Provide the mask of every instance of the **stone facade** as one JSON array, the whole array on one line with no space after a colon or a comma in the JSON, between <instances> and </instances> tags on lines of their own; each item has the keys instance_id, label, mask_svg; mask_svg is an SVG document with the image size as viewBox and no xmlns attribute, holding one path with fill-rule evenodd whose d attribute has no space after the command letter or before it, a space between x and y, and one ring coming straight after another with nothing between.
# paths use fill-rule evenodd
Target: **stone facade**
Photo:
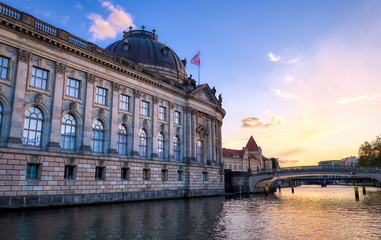
<instances>
[{"instance_id":1,"label":"stone facade","mask_svg":"<svg viewBox=\"0 0 381 240\"><path fill-rule=\"evenodd\" d=\"M42 206L99 202L211 195L224 193L221 126L225 112L222 106L222 97L216 98L214 89L205 84L196 86L194 79L174 74L164 75L108 51L6 5L1 3L0 21L0 117L1 122L0 143L0 208Z\"/></svg>"}]
</instances>

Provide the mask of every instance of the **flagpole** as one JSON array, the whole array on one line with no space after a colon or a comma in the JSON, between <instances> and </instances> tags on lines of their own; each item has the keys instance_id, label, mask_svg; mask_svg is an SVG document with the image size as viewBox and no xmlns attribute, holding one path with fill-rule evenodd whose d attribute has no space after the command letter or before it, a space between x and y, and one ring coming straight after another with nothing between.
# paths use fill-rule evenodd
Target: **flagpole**
<instances>
[{"instance_id":1,"label":"flagpole","mask_svg":"<svg viewBox=\"0 0 381 240\"><path fill-rule=\"evenodd\" d=\"M198 66L198 85L200 85L200 66Z\"/></svg>"}]
</instances>

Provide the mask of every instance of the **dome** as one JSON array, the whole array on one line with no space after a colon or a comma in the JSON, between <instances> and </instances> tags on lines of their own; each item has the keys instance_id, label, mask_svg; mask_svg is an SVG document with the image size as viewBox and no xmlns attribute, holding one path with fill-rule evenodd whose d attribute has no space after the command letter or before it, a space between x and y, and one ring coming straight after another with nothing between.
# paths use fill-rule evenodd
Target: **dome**
<instances>
[{"instance_id":1,"label":"dome","mask_svg":"<svg viewBox=\"0 0 381 240\"><path fill-rule=\"evenodd\" d=\"M185 64L177 55L173 50L166 45L158 41L158 36L154 33L148 31L142 30L132 30L125 33L122 40L117 41L113 43L106 47L106 50L125 58L141 64L147 67L161 72L169 69L175 71L178 75L186 76L186 69Z\"/></svg>"}]
</instances>

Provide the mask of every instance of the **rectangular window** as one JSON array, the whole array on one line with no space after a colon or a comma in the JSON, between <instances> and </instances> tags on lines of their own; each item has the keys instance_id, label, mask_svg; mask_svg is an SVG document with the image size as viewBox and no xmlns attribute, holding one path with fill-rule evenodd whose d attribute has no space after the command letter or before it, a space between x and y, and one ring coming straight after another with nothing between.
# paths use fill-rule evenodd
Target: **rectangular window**
<instances>
[{"instance_id":1,"label":"rectangular window","mask_svg":"<svg viewBox=\"0 0 381 240\"><path fill-rule=\"evenodd\" d=\"M143 169L143 180L149 180L150 179L150 175L149 177L150 173L150 170L148 169Z\"/></svg>"},{"instance_id":2,"label":"rectangular window","mask_svg":"<svg viewBox=\"0 0 381 240\"><path fill-rule=\"evenodd\" d=\"M121 171L121 179L124 180L129 180L129 168L122 168Z\"/></svg>"},{"instance_id":3,"label":"rectangular window","mask_svg":"<svg viewBox=\"0 0 381 240\"><path fill-rule=\"evenodd\" d=\"M100 87L97 87L96 90L96 103L104 105L106 105L107 91L108 90Z\"/></svg>"},{"instance_id":4,"label":"rectangular window","mask_svg":"<svg viewBox=\"0 0 381 240\"><path fill-rule=\"evenodd\" d=\"M28 163L27 165L26 176L27 179L38 179L39 164Z\"/></svg>"},{"instance_id":5,"label":"rectangular window","mask_svg":"<svg viewBox=\"0 0 381 240\"><path fill-rule=\"evenodd\" d=\"M204 150L203 141L199 140L197 142L197 149L198 161L203 162L204 160Z\"/></svg>"},{"instance_id":6,"label":"rectangular window","mask_svg":"<svg viewBox=\"0 0 381 240\"><path fill-rule=\"evenodd\" d=\"M126 111L130 111L129 107L130 97L131 96L124 95L122 94L120 98L120 109Z\"/></svg>"},{"instance_id":7,"label":"rectangular window","mask_svg":"<svg viewBox=\"0 0 381 240\"><path fill-rule=\"evenodd\" d=\"M177 180L179 181L183 181L183 171L179 170L177 173Z\"/></svg>"},{"instance_id":8,"label":"rectangular window","mask_svg":"<svg viewBox=\"0 0 381 240\"><path fill-rule=\"evenodd\" d=\"M149 116L149 103L145 101L141 101L141 115L145 116Z\"/></svg>"},{"instance_id":9,"label":"rectangular window","mask_svg":"<svg viewBox=\"0 0 381 240\"><path fill-rule=\"evenodd\" d=\"M31 81L30 85L33 87L44 89L47 89L48 71L34 67L33 66L32 73Z\"/></svg>"},{"instance_id":10,"label":"rectangular window","mask_svg":"<svg viewBox=\"0 0 381 240\"><path fill-rule=\"evenodd\" d=\"M96 167L95 178L97 180L104 180L105 178L105 167Z\"/></svg>"},{"instance_id":11,"label":"rectangular window","mask_svg":"<svg viewBox=\"0 0 381 240\"><path fill-rule=\"evenodd\" d=\"M4 79L6 79L8 74L6 73L8 73L9 63L9 59L4 57L0 57L0 77Z\"/></svg>"},{"instance_id":12,"label":"rectangular window","mask_svg":"<svg viewBox=\"0 0 381 240\"><path fill-rule=\"evenodd\" d=\"M204 181L208 181L208 173L206 172L202 172L202 180Z\"/></svg>"},{"instance_id":13,"label":"rectangular window","mask_svg":"<svg viewBox=\"0 0 381 240\"><path fill-rule=\"evenodd\" d=\"M168 179L168 171L166 169L162 169L164 170L161 170L161 180L163 181L167 181Z\"/></svg>"},{"instance_id":14,"label":"rectangular window","mask_svg":"<svg viewBox=\"0 0 381 240\"><path fill-rule=\"evenodd\" d=\"M174 119L174 123L180 125L181 119L181 113L177 111L175 111Z\"/></svg>"},{"instance_id":15,"label":"rectangular window","mask_svg":"<svg viewBox=\"0 0 381 240\"><path fill-rule=\"evenodd\" d=\"M64 179L73 180L74 180L74 172L75 166L67 165L65 166Z\"/></svg>"},{"instance_id":16,"label":"rectangular window","mask_svg":"<svg viewBox=\"0 0 381 240\"><path fill-rule=\"evenodd\" d=\"M67 79L66 90L66 96L75 97L75 98L79 98L80 82L80 81L73 79L69 78Z\"/></svg>"},{"instance_id":17,"label":"rectangular window","mask_svg":"<svg viewBox=\"0 0 381 240\"><path fill-rule=\"evenodd\" d=\"M166 119L166 108L161 106L159 106L159 120L161 120L165 121Z\"/></svg>"},{"instance_id":18,"label":"rectangular window","mask_svg":"<svg viewBox=\"0 0 381 240\"><path fill-rule=\"evenodd\" d=\"M239 170L242 170L242 165L239 165Z\"/></svg>"}]
</instances>

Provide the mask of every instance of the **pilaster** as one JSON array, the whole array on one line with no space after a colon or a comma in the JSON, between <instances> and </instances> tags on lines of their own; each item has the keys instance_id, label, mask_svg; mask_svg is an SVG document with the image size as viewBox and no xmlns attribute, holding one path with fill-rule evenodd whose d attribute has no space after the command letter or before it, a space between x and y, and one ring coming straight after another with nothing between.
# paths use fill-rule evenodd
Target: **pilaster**
<instances>
[{"instance_id":1,"label":"pilaster","mask_svg":"<svg viewBox=\"0 0 381 240\"><path fill-rule=\"evenodd\" d=\"M60 148L60 137L61 133L60 131L61 121L62 103L64 87L65 77L65 70L66 66L64 64L56 62L56 66L55 77L55 81L51 81L55 83L54 89L52 113L52 124L51 122L52 129L51 127L50 141L48 144L48 150L51 151L55 151Z\"/></svg>"},{"instance_id":2,"label":"pilaster","mask_svg":"<svg viewBox=\"0 0 381 240\"><path fill-rule=\"evenodd\" d=\"M14 93L14 97L12 109L11 123L10 128L10 133L8 139L8 147L18 147L22 145L23 118L25 101L25 97L26 85L28 81L29 64L31 55L31 53L21 49L19 49L18 52L17 77L15 82Z\"/></svg>"},{"instance_id":3,"label":"pilaster","mask_svg":"<svg viewBox=\"0 0 381 240\"><path fill-rule=\"evenodd\" d=\"M197 154L196 150L197 144L196 127L197 123L196 124L196 119L198 111L196 109L192 109L191 125L192 149L192 159L195 160L197 159Z\"/></svg>"},{"instance_id":4,"label":"pilaster","mask_svg":"<svg viewBox=\"0 0 381 240\"><path fill-rule=\"evenodd\" d=\"M110 138L110 144L109 153L113 154L117 154L117 150L118 146L117 147L118 141L118 116L119 100L119 96L120 84L113 82L112 87L113 92L111 106L111 117Z\"/></svg>"},{"instance_id":5,"label":"pilaster","mask_svg":"<svg viewBox=\"0 0 381 240\"><path fill-rule=\"evenodd\" d=\"M134 105L133 124L133 136L132 141L133 139L132 145L133 143L133 148L132 155L135 156L139 156L139 127L140 111L139 113L140 107L140 103L141 91L139 90L135 90L134 93Z\"/></svg>"},{"instance_id":6,"label":"pilaster","mask_svg":"<svg viewBox=\"0 0 381 240\"><path fill-rule=\"evenodd\" d=\"M92 74L87 73L86 79L87 77L86 92L85 105L84 124L83 139L82 152L85 153L91 153L92 149L91 150L91 145L92 123L92 113L93 109L94 89L94 85L96 76Z\"/></svg>"},{"instance_id":7,"label":"pilaster","mask_svg":"<svg viewBox=\"0 0 381 240\"><path fill-rule=\"evenodd\" d=\"M151 157L153 158L157 158L158 156L157 150L158 144L157 145L158 131L158 106L159 98L156 96L154 96L153 99L153 103L152 110L150 114L152 117L152 152ZM164 160L166 156L164 151Z\"/></svg>"},{"instance_id":8,"label":"pilaster","mask_svg":"<svg viewBox=\"0 0 381 240\"><path fill-rule=\"evenodd\" d=\"M169 124L168 137L169 141L168 143L169 147L168 160L174 160L173 150L174 150L173 145L175 132L174 125L174 110L175 104L172 102L170 102L169 105L170 106L169 109L168 120Z\"/></svg>"}]
</instances>

